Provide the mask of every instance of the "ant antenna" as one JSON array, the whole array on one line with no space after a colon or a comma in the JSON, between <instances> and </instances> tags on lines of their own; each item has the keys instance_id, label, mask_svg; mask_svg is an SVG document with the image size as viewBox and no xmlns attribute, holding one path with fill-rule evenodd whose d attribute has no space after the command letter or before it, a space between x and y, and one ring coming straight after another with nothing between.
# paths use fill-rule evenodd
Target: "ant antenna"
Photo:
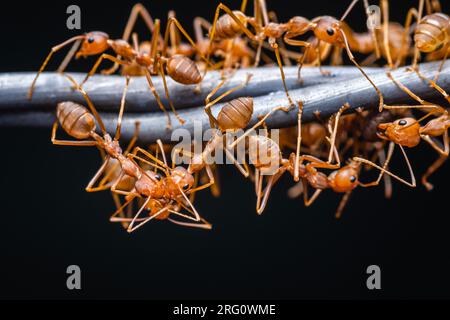
<instances>
[{"instance_id":1,"label":"ant antenna","mask_svg":"<svg viewBox=\"0 0 450 320\"><path fill-rule=\"evenodd\" d=\"M346 11L341 18L340 21L343 21L351 11L356 4L356 3L360 1L358 0L353 0L353 1L349 6Z\"/></svg>"}]
</instances>

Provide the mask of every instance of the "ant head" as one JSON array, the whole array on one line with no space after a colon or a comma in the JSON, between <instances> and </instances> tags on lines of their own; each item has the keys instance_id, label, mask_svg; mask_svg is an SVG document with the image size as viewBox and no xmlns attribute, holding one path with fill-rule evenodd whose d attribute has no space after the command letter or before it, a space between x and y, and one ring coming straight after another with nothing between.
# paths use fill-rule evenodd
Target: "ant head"
<instances>
[{"instance_id":1,"label":"ant head","mask_svg":"<svg viewBox=\"0 0 450 320\"><path fill-rule=\"evenodd\" d=\"M390 123L383 123L378 125L377 130L378 128L377 136L382 139L394 142L403 146L412 147L417 146L420 142L420 124L413 118L402 118Z\"/></svg>"},{"instance_id":2,"label":"ant head","mask_svg":"<svg viewBox=\"0 0 450 320\"><path fill-rule=\"evenodd\" d=\"M358 178L359 172L359 164L355 162L350 162L349 164L342 168L334 172L330 177L330 184L332 188L335 192L346 192L350 191L354 189L358 186L359 182Z\"/></svg>"},{"instance_id":3,"label":"ant head","mask_svg":"<svg viewBox=\"0 0 450 320\"><path fill-rule=\"evenodd\" d=\"M189 171L183 167L177 167L172 170L171 175L172 181L184 192L186 192L190 190L193 186L194 182L194 178L191 173L187 172Z\"/></svg>"},{"instance_id":4,"label":"ant head","mask_svg":"<svg viewBox=\"0 0 450 320\"><path fill-rule=\"evenodd\" d=\"M316 21L316 26L314 29L314 34L318 39L327 43L336 44L343 43L342 35L340 31L342 29L341 26L340 21L333 17L328 16L324 16Z\"/></svg>"},{"instance_id":5,"label":"ant head","mask_svg":"<svg viewBox=\"0 0 450 320\"><path fill-rule=\"evenodd\" d=\"M108 44L109 37L106 33L98 31L86 33L80 50L76 53L76 58L92 55L96 55L105 52L109 47L109 42Z\"/></svg>"}]
</instances>

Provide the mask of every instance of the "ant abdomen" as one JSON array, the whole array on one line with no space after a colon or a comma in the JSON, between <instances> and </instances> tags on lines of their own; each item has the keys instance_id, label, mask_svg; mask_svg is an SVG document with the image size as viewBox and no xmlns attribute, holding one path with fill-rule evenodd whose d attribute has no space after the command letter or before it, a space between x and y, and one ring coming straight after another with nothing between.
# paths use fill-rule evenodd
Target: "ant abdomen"
<instances>
[{"instance_id":1,"label":"ant abdomen","mask_svg":"<svg viewBox=\"0 0 450 320\"><path fill-rule=\"evenodd\" d=\"M450 41L450 16L440 13L433 13L435 14L428 15L423 18L417 26L414 36L415 43L417 48L422 52L432 52L438 49L443 46L446 42Z\"/></svg>"},{"instance_id":2,"label":"ant abdomen","mask_svg":"<svg viewBox=\"0 0 450 320\"><path fill-rule=\"evenodd\" d=\"M202 77L199 69L196 63L187 57L180 55L176 55L168 59L167 64L167 72L172 79L177 82L183 84L187 85L196 84L200 83L202 81Z\"/></svg>"},{"instance_id":3,"label":"ant abdomen","mask_svg":"<svg viewBox=\"0 0 450 320\"><path fill-rule=\"evenodd\" d=\"M218 124L221 130L235 130L244 129L248 124L252 116L253 112L253 97L239 97L241 98L234 99L225 104L223 108L220 111L217 117Z\"/></svg>"},{"instance_id":4,"label":"ant abdomen","mask_svg":"<svg viewBox=\"0 0 450 320\"><path fill-rule=\"evenodd\" d=\"M91 133L94 131L96 126L94 116L83 106L73 102L68 101L66 102L62 102L57 105L57 118L60 124L67 134L77 139L83 140L89 138Z\"/></svg>"},{"instance_id":5,"label":"ant abdomen","mask_svg":"<svg viewBox=\"0 0 450 320\"><path fill-rule=\"evenodd\" d=\"M238 36L242 33L242 29L230 15L226 14L222 16L217 20L216 28L216 32L215 39L232 39ZM246 15L240 11L233 11L234 15L241 21L244 26L247 26L247 19L248 19Z\"/></svg>"},{"instance_id":6,"label":"ant abdomen","mask_svg":"<svg viewBox=\"0 0 450 320\"><path fill-rule=\"evenodd\" d=\"M273 174L278 167L282 160L282 156L281 151L279 146L276 142L269 138L265 136L259 135L251 135L249 138L249 145L248 149L249 157L251 162L256 168L260 170L262 174Z\"/></svg>"}]
</instances>

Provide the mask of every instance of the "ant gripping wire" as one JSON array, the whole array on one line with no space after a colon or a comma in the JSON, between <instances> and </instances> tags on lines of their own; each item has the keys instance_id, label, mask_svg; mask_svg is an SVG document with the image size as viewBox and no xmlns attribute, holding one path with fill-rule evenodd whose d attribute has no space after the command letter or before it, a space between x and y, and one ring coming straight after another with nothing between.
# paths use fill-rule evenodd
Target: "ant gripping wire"
<instances>
[{"instance_id":1,"label":"ant gripping wire","mask_svg":"<svg viewBox=\"0 0 450 320\"><path fill-rule=\"evenodd\" d=\"M146 87L143 79L132 78L127 98L126 110L122 125L122 140L128 140L132 138L136 121L140 121L141 127L140 142L151 143L159 139L170 143L173 130L181 128L194 132L194 122L200 123L204 131L210 127L208 117L204 111L204 98L219 81L219 75L211 72L208 78L203 82L200 94L196 95L191 86L183 86L170 82L169 89L173 90L172 96L175 103L180 103L180 116L187 121L183 126L174 121L172 130L167 130L165 115L152 105L152 96ZM303 121L310 121L315 118L314 113L319 110L322 117L326 117L335 113L344 103L349 103L351 109L360 108L378 108L378 96L369 83L360 77L355 67L326 67L333 74L328 77L322 76L317 68L308 68L304 75L304 85L297 84L296 68L285 68L292 98L303 103ZM37 87L35 96L31 102L27 100L26 95L32 75L24 73L0 75L0 127L50 128L55 118L56 103L67 100L83 103L82 97L77 93L72 91L66 79L55 74L45 74ZM253 74L251 81L245 88L234 93L213 107L214 116L227 101L237 97L250 96L254 98L254 112L249 125L256 123L259 117L266 114L276 106L287 106L288 102L282 87L277 68L239 69L222 89L225 90L242 83L249 73ZM117 118L117 109L120 104L120 95L125 83L125 78L116 76L99 76L92 79L91 84L84 87L99 110L108 132L114 132ZM404 67L391 73L394 77L423 99L447 106L446 101L438 91L430 87L428 83ZM411 98L388 77L384 68L365 68L384 95L386 104L393 105L412 102ZM294 107L290 112L277 111L265 122L269 128L279 128L297 125L297 111ZM446 62L442 70L439 79L439 85L445 90L450 91L450 63ZM421 73L429 79L433 79L440 62L420 64ZM155 78L156 90L162 90L162 83Z\"/></svg>"}]
</instances>

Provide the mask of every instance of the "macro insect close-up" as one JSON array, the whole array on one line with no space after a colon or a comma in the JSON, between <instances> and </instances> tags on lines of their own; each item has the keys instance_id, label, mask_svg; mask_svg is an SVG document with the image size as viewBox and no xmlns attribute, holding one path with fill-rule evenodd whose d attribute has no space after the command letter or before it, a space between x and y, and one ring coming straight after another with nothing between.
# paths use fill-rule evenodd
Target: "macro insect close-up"
<instances>
[{"instance_id":1,"label":"macro insect close-up","mask_svg":"<svg viewBox=\"0 0 450 320\"><path fill-rule=\"evenodd\" d=\"M0 64L0 129L4 139L1 182L4 219L1 273L11 275L1 282L0 299L84 299L213 300L394 299L449 299L448 253L450 218L445 200L448 192L450 140L450 2L446 0L361 0L301 2L262 0L216 1L175 1L110 3L99 1L31 3L24 6L13 2L2 14L5 46ZM196 315L196 308L184 310L173 303L161 308L164 315ZM243 307L229 310L231 315L244 315L248 310ZM285 306L280 302L272 315L279 315ZM21 12L21 19L7 12ZM212 315L223 311L209 309Z\"/></svg>"}]
</instances>

